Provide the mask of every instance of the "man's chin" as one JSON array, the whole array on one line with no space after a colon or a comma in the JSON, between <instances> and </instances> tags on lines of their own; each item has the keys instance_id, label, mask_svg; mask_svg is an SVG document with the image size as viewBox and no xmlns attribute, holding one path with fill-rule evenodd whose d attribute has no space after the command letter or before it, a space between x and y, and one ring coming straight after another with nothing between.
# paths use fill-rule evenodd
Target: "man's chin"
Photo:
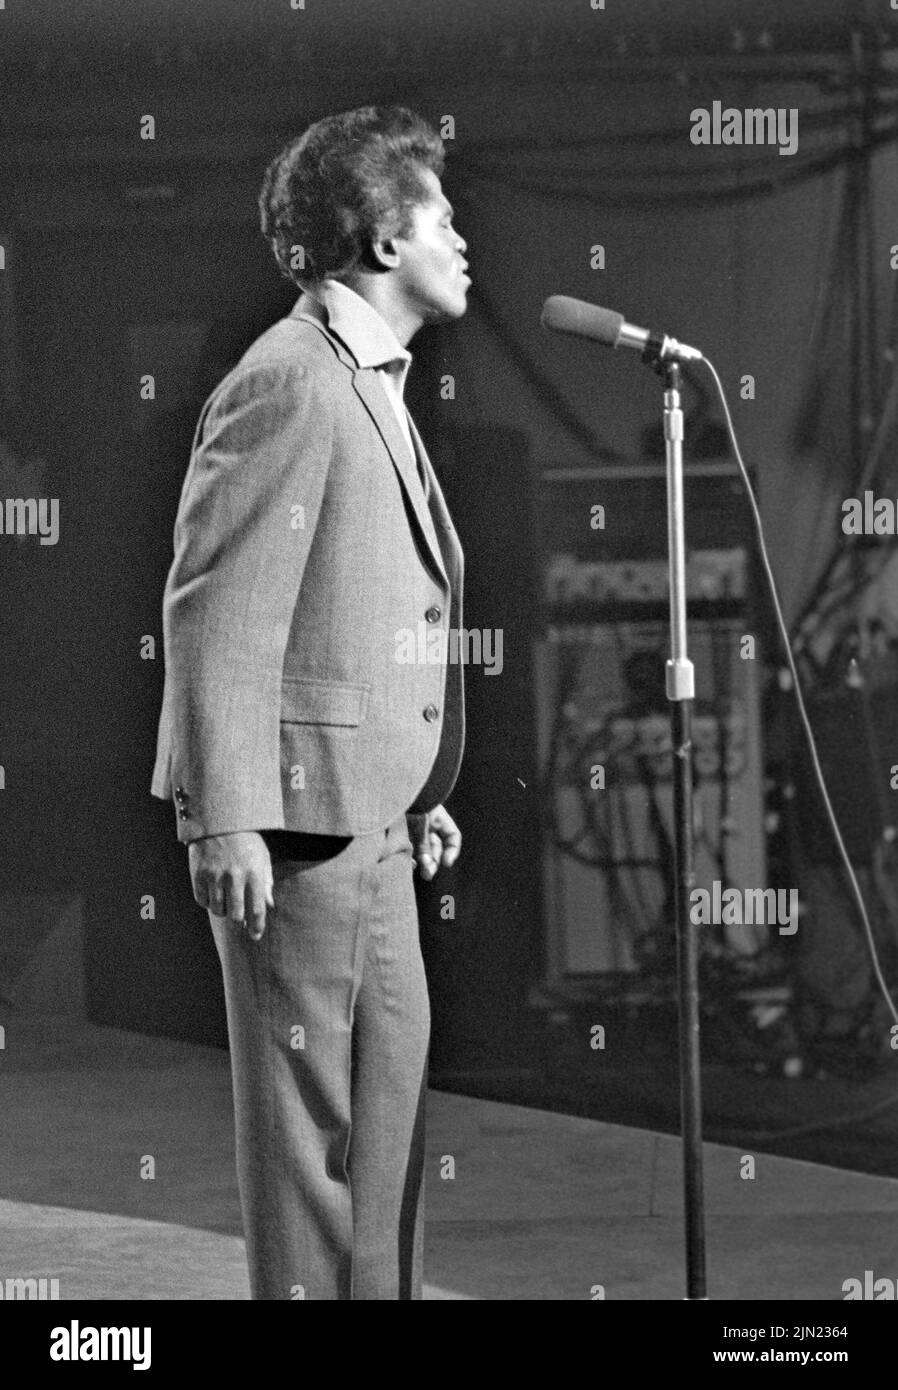
<instances>
[{"instance_id":1,"label":"man's chin","mask_svg":"<svg viewBox=\"0 0 898 1390\"><path fill-rule=\"evenodd\" d=\"M467 292L465 291L454 297L450 308L447 309L446 317L453 319L459 318L464 315L468 307L467 296Z\"/></svg>"},{"instance_id":2,"label":"man's chin","mask_svg":"<svg viewBox=\"0 0 898 1390\"><path fill-rule=\"evenodd\" d=\"M461 317L466 313L468 305L465 296L461 296L450 301L444 301L437 305L431 305L425 321L433 324L455 320Z\"/></svg>"}]
</instances>

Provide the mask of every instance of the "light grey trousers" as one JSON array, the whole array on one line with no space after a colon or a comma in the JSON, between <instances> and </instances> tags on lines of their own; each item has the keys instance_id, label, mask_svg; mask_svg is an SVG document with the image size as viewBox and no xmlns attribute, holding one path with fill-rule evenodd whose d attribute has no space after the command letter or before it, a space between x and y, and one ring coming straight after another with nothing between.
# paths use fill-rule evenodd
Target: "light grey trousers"
<instances>
[{"instance_id":1,"label":"light grey trousers","mask_svg":"<svg viewBox=\"0 0 898 1390\"><path fill-rule=\"evenodd\" d=\"M384 831L352 838L266 832L273 865L275 906L261 942L252 942L243 928L209 914L224 977L234 1095L237 1171L253 1299L405 1300L421 1298L423 1221L424 1112L430 1015L412 876L412 849L404 814Z\"/></svg>"}]
</instances>

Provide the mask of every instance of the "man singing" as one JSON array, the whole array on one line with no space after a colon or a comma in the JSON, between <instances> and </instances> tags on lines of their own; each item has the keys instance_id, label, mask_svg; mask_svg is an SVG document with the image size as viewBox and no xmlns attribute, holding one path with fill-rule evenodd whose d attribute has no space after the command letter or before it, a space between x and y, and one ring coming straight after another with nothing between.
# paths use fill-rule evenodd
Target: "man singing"
<instances>
[{"instance_id":1,"label":"man singing","mask_svg":"<svg viewBox=\"0 0 898 1390\"><path fill-rule=\"evenodd\" d=\"M420 1299L423 1213L423 1112L430 1019L412 877L414 862L426 880L458 858L462 836L442 804L456 781L464 743L463 668L457 663L398 660L402 632L441 629L441 650L462 626L463 557L437 479L402 399L411 339L422 325L464 315L468 286L465 248L440 185L445 153L439 135L405 108L365 107L318 121L280 153L267 170L260 198L262 227L283 273L303 291L293 311L261 336L213 392L200 416L175 526L175 554L164 597L165 688L152 793L175 804L179 840L186 842L194 897L208 911L224 977L233 1077L238 1175L253 1299Z\"/></svg>"}]
</instances>

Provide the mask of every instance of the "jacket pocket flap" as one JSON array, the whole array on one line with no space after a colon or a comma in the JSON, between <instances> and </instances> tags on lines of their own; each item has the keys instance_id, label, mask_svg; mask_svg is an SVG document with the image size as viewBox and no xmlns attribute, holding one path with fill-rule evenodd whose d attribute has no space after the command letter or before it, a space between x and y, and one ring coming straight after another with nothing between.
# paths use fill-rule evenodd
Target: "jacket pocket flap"
<instances>
[{"instance_id":1,"label":"jacket pocket flap","mask_svg":"<svg viewBox=\"0 0 898 1390\"><path fill-rule=\"evenodd\" d=\"M313 723L358 726L366 711L370 686L363 683L332 681L308 677L284 677L282 683L281 722Z\"/></svg>"}]
</instances>

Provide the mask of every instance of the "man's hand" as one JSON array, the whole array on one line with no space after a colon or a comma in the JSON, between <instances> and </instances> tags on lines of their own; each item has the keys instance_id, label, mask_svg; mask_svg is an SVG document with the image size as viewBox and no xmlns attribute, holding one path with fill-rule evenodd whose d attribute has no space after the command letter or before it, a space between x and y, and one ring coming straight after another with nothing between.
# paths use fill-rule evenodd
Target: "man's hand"
<instances>
[{"instance_id":1,"label":"man's hand","mask_svg":"<svg viewBox=\"0 0 898 1390\"><path fill-rule=\"evenodd\" d=\"M190 842L188 850L189 865L194 896L198 904L218 916L228 917L235 926L245 926L251 939L257 942L264 935L266 921L266 904L273 908L273 876L269 850L262 835L255 831L244 831L206 837Z\"/></svg>"},{"instance_id":2,"label":"man's hand","mask_svg":"<svg viewBox=\"0 0 898 1390\"><path fill-rule=\"evenodd\" d=\"M462 838L457 825L443 806L439 805L428 813L408 813L406 819L415 859L420 875L428 881L434 877L441 864L451 868L460 854Z\"/></svg>"}]
</instances>

